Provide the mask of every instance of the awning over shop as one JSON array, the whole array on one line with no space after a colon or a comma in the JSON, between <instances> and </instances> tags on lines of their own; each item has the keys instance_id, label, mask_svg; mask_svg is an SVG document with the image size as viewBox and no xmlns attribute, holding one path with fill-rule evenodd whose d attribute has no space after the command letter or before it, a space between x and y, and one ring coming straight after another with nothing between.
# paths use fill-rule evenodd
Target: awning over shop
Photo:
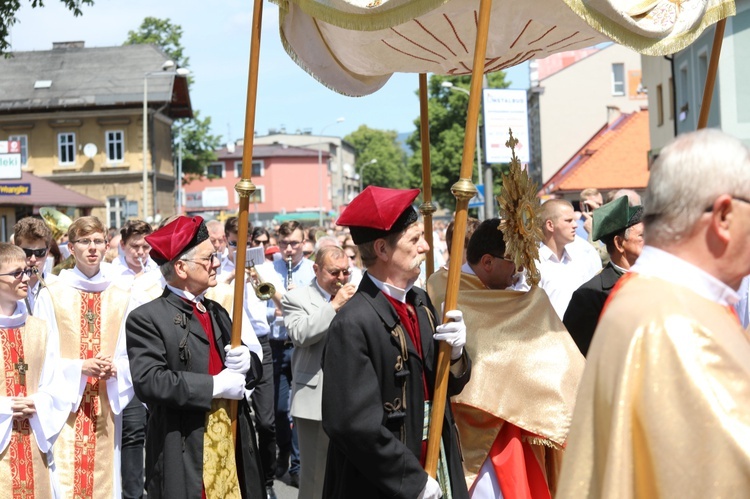
<instances>
[{"instance_id":1,"label":"awning over shop","mask_svg":"<svg viewBox=\"0 0 750 499\"><path fill-rule=\"evenodd\" d=\"M48 206L87 208L106 206L104 202L81 194L61 186L53 182L23 171L21 179L9 180L0 180L0 206L31 206L35 207Z\"/></svg>"}]
</instances>

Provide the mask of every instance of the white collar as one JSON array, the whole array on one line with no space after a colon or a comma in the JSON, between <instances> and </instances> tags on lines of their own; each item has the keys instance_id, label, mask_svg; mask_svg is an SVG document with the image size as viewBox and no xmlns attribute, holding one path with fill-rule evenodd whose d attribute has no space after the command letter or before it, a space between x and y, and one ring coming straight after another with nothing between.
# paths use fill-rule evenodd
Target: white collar
<instances>
[{"instance_id":1,"label":"white collar","mask_svg":"<svg viewBox=\"0 0 750 499\"><path fill-rule=\"evenodd\" d=\"M85 275L76 267L75 268L62 270L59 276L62 281L73 287L88 292L102 292L111 284L111 280L106 276L104 274L101 267L97 274L90 278Z\"/></svg>"},{"instance_id":2,"label":"white collar","mask_svg":"<svg viewBox=\"0 0 750 499\"><path fill-rule=\"evenodd\" d=\"M476 273L467 261L463 264L461 268L461 272L467 274L476 276Z\"/></svg>"},{"instance_id":3,"label":"white collar","mask_svg":"<svg viewBox=\"0 0 750 499\"><path fill-rule=\"evenodd\" d=\"M613 263L612 264L613 268L619 272L624 274L629 272L631 270L623 268Z\"/></svg>"},{"instance_id":4,"label":"white collar","mask_svg":"<svg viewBox=\"0 0 750 499\"><path fill-rule=\"evenodd\" d=\"M332 295L331 295L320 286L316 277L313 281L314 285L318 290L325 300L326 302L330 302L332 298Z\"/></svg>"},{"instance_id":5,"label":"white collar","mask_svg":"<svg viewBox=\"0 0 750 499\"><path fill-rule=\"evenodd\" d=\"M4 316L0 315L0 328L17 328L22 326L25 324L28 314L28 312L23 300L17 302L17 306L12 316Z\"/></svg>"},{"instance_id":6,"label":"white collar","mask_svg":"<svg viewBox=\"0 0 750 499\"><path fill-rule=\"evenodd\" d=\"M406 303L406 295L413 285L406 289L402 289L397 287L390 284L385 283L375 278L370 274L368 272L368 275L372 281L376 286L381 291L388 296L402 303Z\"/></svg>"},{"instance_id":7,"label":"white collar","mask_svg":"<svg viewBox=\"0 0 750 499\"><path fill-rule=\"evenodd\" d=\"M739 295L731 288L702 269L666 251L650 246L644 246L643 251L632 268L632 272L646 276L659 278L676 285L682 286L690 289L699 295L707 299L723 305L733 305L739 301Z\"/></svg>"},{"instance_id":8,"label":"white collar","mask_svg":"<svg viewBox=\"0 0 750 499\"><path fill-rule=\"evenodd\" d=\"M194 295L188 291L177 288L169 284L166 284L166 287L172 291L173 293L186 300L192 303L198 303L203 301L205 294L207 290L203 292L198 295Z\"/></svg>"},{"instance_id":9,"label":"white collar","mask_svg":"<svg viewBox=\"0 0 750 499\"><path fill-rule=\"evenodd\" d=\"M551 261L557 263L562 263L568 260L572 261L573 259L571 254L572 253L568 251L568 247L573 243L570 243L564 247L562 258L558 260L556 254L545 244L541 242L539 250L539 256L540 260Z\"/></svg>"}]
</instances>

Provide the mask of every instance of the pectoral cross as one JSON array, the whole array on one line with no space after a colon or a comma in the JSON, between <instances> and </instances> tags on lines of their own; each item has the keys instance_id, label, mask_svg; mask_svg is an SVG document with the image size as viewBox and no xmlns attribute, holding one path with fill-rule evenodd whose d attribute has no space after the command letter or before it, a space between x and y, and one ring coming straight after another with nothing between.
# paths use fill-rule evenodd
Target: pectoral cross
<instances>
[{"instance_id":1,"label":"pectoral cross","mask_svg":"<svg viewBox=\"0 0 750 499\"><path fill-rule=\"evenodd\" d=\"M92 334L95 332L95 323L97 316L97 315L90 310L88 311L87 311L84 317L85 318L89 325L89 333Z\"/></svg>"},{"instance_id":2,"label":"pectoral cross","mask_svg":"<svg viewBox=\"0 0 750 499\"><path fill-rule=\"evenodd\" d=\"M19 385L26 386L26 379L25 375L29 366L24 361L23 357L19 357L17 363L13 365L16 370L18 374Z\"/></svg>"}]
</instances>

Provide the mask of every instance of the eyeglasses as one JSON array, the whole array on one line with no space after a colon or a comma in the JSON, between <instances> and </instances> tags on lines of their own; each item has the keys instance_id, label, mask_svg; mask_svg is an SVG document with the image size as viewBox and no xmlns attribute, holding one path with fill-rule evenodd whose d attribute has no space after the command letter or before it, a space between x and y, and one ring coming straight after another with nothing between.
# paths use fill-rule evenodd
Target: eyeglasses
<instances>
[{"instance_id":1,"label":"eyeglasses","mask_svg":"<svg viewBox=\"0 0 750 499\"><path fill-rule=\"evenodd\" d=\"M337 278L341 273L345 276L349 276L351 274L351 270L347 268L348 269L337 269L333 270L327 269L326 270L331 276Z\"/></svg>"},{"instance_id":2,"label":"eyeglasses","mask_svg":"<svg viewBox=\"0 0 750 499\"><path fill-rule=\"evenodd\" d=\"M253 239L253 242L256 244L264 244L268 243L269 239Z\"/></svg>"},{"instance_id":3,"label":"eyeglasses","mask_svg":"<svg viewBox=\"0 0 750 499\"><path fill-rule=\"evenodd\" d=\"M515 264L514 260L509 256L505 255L506 256L501 256L490 254L493 258L497 258Z\"/></svg>"},{"instance_id":4,"label":"eyeglasses","mask_svg":"<svg viewBox=\"0 0 750 499\"><path fill-rule=\"evenodd\" d=\"M296 249L301 243L301 241L283 241L283 240L278 242L281 249L286 248L284 247L289 246L293 249Z\"/></svg>"},{"instance_id":5,"label":"eyeglasses","mask_svg":"<svg viewBox=\"0 0 750 499\"><path fill-rule=\"evenodd\" d=\"M45 248L36 249L22 248L27 258L29 258L33 256L37 258L41 258L45 256L48 250L49 249L45 247Z\"/></svg>"},{"instance_id":6,"label":"eyeglasses","mask_svg":"<svg viewBox=\"0 0 750 499\"><path fill-rule=\"evenodd\" d=\"M238 245L238 241L230 241L228 240L227 242L228 246L235 247L239 246Z\"/></svg>"},{"instance_id":7,"label":"eyeglasses","mask_svg":"<svg viewBox=\"0 0 750 499\"><path fill-rule=\"evenodd\" d=\"M79 239L75 241L72 242L82 247L87 247L91 245L92 243L96 246L102 246L106 245L106 240L102 239L90 239L86 238L82 239Z\"/></svg>"},{"instance_id":8,"label":"eyeglasses","mask_svg":"<svg viewBox=\"0 0 750 499\"><path fill-rule=\"evenodd\" d=\"M204 262L209 261L209 265L213 260L219 261L220 262L221 261L219 253L211 253L209 256L205 257L201 257L194 259L184 259L186 258L181 259L182 261L193 262Z\"/></svg>"},{"instance_id":9,"label":"eyeglasses","mask_svg":"<svg viewBox=\"0 0 750 499\"><path fill-rule=\"evenodd\" d=\"M23 275L30 277L32 273L33 272L31 268L24 268L26 269L18 270L13 272L0 274L0 276L11 276L15 279L21 279Z\"/></svg>"}]
</instances>

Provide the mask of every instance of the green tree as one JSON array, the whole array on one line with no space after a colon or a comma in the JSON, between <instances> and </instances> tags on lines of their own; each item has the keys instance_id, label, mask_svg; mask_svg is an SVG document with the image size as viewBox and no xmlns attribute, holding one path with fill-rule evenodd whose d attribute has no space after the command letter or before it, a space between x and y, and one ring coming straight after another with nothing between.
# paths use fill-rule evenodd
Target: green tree
<instances>
[{"instance_id":1,"label":"green tree","mask_svg":"<svg viewBox=\"0 0 750 499\"><path fill-rule=\"evenodd\" d=\"M182 26L174 24L168 19L161 19L153 17L146 17L143 21L138 29L129 31L124 45L145 44L152 44L161 48L169 58L175 62L178 67L187 67L189 64L189 58L184 56L184 48L181 43L181 39L183 34Z\"/></svg>"},{"instance_id":2,"label":"green tree","mask_svg":"<svg viewBox=\"0 0 750 499\"><path fill-rule=\"evenodd\" d=\"M462 159L469 95L463 92L444 87L443 82L450 82L454 87L469 90L470 84L470 76L453 77L433 75L428 80L428 98L430 157L433 199L445 208L452 209L455 205L455 199L449 188L458 180ZM415 121L416 130L407 140L407 144L414 153L409 158L408 168L413 185L422 185L422 164L420 135L421 125L418 117ZM506 88L510 85L505 79L505 72L488 73L488 88ZM474 159L474 172L476 172L476 159Z\"/></svg>"},{"instance_id":3,"label":"green tree","mask_svg":"<svg viewBox=\"0 0 750 499\"><path fill-rule=\"evenodd\" d=\"M0 0L0 54L9 56L10 43L8 43L10 28L18 22L16 14L21 6L21 0ZM93 0L61 0L64 5L76 16L82 15L82 10L79 8L83 5L93 5ZM44 7L43 0L30 0L32 8Z\"/></svg>"},{"instance_id":4,"label":"green tree","mask_svg":"<svg viewBox=\"0 0 750 499\"><path fill-rule=\"evenodd\" d=\"M187 120L178 120L173 128L173 136L177 139L173 141L174 154L177 158L177 149L181 143L183 148L182 153L182 169L185 174L191 174L199 176L206 175L206 166L217 159L215 151L220 145L220 137L211 134L211 117L201 119L200 112L196 110L193 119Z\"/></svg>"},{"instance_id":5,"label":"green tree","mask_svg":"<svg viewBox=\"0 0 750 499\"><path fill-rule=\"evenodd\" d=\"M403 188L408 186L409 178L405 170L406 162L406 154L397 141L397 132L390 130L380 130L370 128L362 124L357 130L346 136L344 140L353 145L356 150L357 156L355 166L357 173L361 172L363 180L363 186L372 185L394 188Z\"/></svg>"},{"instance_id":6,"label":"green tree","mask_svg":"<svg viewBox=\"0 0 750 499\"><path fill-rule=\"evenodd\" d=\"M220 137L211 133L211 118L207 116L201 120L199 110L194 110L194 117L190 119L178 119L172 129L173 145L173 153L177 156L178 140L182 142L183 166L183 173L198 176L205 176L207 167L212 162L216 160L215 150L220 146ZM178 67L186 67L190 59L185 55L181 40L184 31L181 26L173 23L168 19L161 19L153 17L146 17L137 30L128 32L128 38L123 45L142 44L153 44L161 48L168 57L176 63ZM188 82L192 83L192 77L188 77Z\"/></svg>"}]
</instances>

